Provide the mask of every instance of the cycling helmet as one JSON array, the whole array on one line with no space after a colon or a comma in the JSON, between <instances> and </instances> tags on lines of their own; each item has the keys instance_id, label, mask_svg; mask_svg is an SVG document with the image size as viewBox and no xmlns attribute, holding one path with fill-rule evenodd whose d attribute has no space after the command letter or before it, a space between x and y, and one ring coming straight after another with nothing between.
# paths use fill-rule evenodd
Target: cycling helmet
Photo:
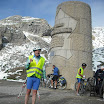
<instances>
[{"instance_id":1,"label":"cycling helmet","mask_svg":"<svg viewBox=\"0 0 104 104\"><path fill-rule=\"evenodd\" d=\"M87 64L85 63L83 63L82 66L87 66Z\"/></svg>"},{"instance_id":2,"label":"cycling helmet","mask_svg":"<svg viewBox=\"0 0 104 104\"><path fill-rule=\"evenodd\" d=\"M39 47L35 47L33 50L33 51L40 50L41 52L41 48Z\"/></svg>"}]
</instances>

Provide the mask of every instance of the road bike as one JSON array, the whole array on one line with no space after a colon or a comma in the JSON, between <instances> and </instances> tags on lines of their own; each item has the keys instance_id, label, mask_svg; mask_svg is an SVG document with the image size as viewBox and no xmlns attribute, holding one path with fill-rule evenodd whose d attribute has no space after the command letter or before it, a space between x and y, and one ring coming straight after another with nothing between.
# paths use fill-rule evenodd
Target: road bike
<instances>
[{"instance_id":1,"label":"road bike","mask_svg":"<svg viewBox=\"0 0 104 104\"><path fill-rule=\"evenodd\" d=\"M64 77L61 76L63 75L59 75L57 81L57 89L65 89L67 84L66 81ZM51 81L54 75L52 74L48 74L46 80L47 81L43 81L42 79L41 84L42 85L44 86L42 87L46 87L51 88ZM55 81L53 81L53 85L55 86Z\"/></svg>"},{"instance_id":2,"label":"road bike","mask_svg":"<svg viewBox=\"0 0 104 104\"><path fill-rule=\"evenodd\" d=\"M81 81L79 91L80 95L81 94L85 93L86 91L90 91L92 85L90 84L92 84L94 80L93 81L93 77L89 77L88 79L84 78L81 79ZM76 82L75 85L75 90L77 90L78 82Z\"/></svg>"}]
</instances>

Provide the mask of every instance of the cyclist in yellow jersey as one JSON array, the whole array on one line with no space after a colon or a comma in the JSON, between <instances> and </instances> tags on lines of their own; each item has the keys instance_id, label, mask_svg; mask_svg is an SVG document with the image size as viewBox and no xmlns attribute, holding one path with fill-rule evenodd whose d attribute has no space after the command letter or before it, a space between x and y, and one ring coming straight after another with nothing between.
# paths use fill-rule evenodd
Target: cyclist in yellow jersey
<instances>
[{"instance_id":1,"label":"cyclist in yellow jersey","mask_svg":"<svg viewBox=\"0 0 104 104\"><path fill-rule=\"evenodd\" d=\"M33 49L34 55L30 55L27 61L26 67L27 71L26 69L27 75L27 89L25 99L25 104L28 104L29 96L32 88L33 88L32 93L32 104L35 104L37 91L39 87L40 83L40 80L42 76L44 73L42 73L45 65L44 66L45 60L44 58L40 56L40 51L42 50L38 47Z\"/></svg>"},{"instance_id":2,"label":"cyclist in yellow jersey","mask_svg":"<svg viewBox=\"0 0 104 104\"><path fill-rule=\"evenodd\" d=\"M82 65L83 66L79 68L77 74L76 79L77 77L78 82L77 91L77 95L79 95L78 91L79 93L79 90L82 77L83 79L83 74L85 67L86 69L87 64L83 63Z\"/></svg>"}]
</instances>

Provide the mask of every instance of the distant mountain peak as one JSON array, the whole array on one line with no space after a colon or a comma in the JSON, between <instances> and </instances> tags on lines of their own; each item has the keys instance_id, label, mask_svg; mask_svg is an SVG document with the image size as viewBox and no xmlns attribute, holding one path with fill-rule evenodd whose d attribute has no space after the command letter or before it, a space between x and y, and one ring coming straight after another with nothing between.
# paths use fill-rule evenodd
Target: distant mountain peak
<instances>
[{"instance_id":1,"label":"distant mountain peak","mask_svg":"<svg viewBox=\"0 0 104 104\"><path fill-rule=\"evenodd\" d=\"M96 27L92 29L92 43L93 47L92 54L93 55L92 60L92 65L93 67L92 68L95 72L97 70L97 66L98 66L104 63L104 27Z\"/></svg>"}]
</instances>

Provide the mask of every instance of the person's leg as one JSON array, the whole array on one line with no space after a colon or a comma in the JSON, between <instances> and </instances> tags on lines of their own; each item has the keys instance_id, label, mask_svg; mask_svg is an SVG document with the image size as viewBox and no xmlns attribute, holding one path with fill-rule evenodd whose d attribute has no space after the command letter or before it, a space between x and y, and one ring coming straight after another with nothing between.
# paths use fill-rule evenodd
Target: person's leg
<instances>
[{"instance_id":1,"label":"person's leg","mask_svg":"<svg viewBox=\"0 0 104 104\"><path fill-rule=\"evenodd\" d=\"M53 88L53 80L51 80L51 88Z\"/></svg>"},{"instance_id":2,"label":"person's leg","mask_svg":"<svg viewBox=\"0 0 104 104\"><path fill-rule=\"evenodd\" d=\"M100 79L99 84L99 93L101 97L101 91L102 81Z\"/></svg>"},{"instance_id":3,"label":"person's leg","mask_svg":"<svg viewBox=\"0 0 104 104\"><path fill-rule=\"evenodd\" d=\"M81 80L80 78L77 78L78 82L77 91L78 96L79 95L79 91Z\"/></svg>"},{"instance_id":4,"label":"person's leg","mask_svg":"<svg viewBox=\"0 0 104 104\"><path fill-rule=\"evenodd\" d=\"M29 96L31 92L31 89L27 89L25 97L25 104L28 104Z\"/></svg>"},{"instance_id":5,"label":"person's leg","mask_svg":"<svg viewBox=\"0 0 104 104\"><path fill-rule=\"evenodd\" d=\"M53 84L54 78L55 77L54 75L51 81L51 88L53 88Z\"/></svg>"},{"instance_id":6,"label":"person's leg","mask_svg":"<svg viewBox=\"0 0 104 104\"><path fill-rule=\"evenodd\" d=\"M36 100L37 90L33 90L32 97L32 104L35 104Z\"/></svg>"},{"instance_id":7,"label":"person's leg","mask_svg":"<svg viewBox=\"0 0 104 104\"><path fill-rule=\"evenodd\" d=\"M39 87L40 83L40 79L35 77L33 81L33 86L32 99L32 104L35 104L36 100L37 91Z\"/></svg>"},{"instance_id":8,"label":"person's leg","mask_svg":"<svg viewBox=\"0 0 104 104\"><path fill-rule=\"evenodd\" d=\"M78 83L77 90L77 95L79 93L80 83Z\"/></svg>"},{"instance_id":9,"label":"person's leg","mask_svg":"<svg viewBox=\"0 0 104 104\"><path fill-rule=\"evenodd\" d=\"M27 89L25 97L25 104L28 104L29 96L31 92L32 84L32 78L31 77L27 77Z\"/></svg>"},{"instance_id":10,"label":"person's leg","mask_svg":"<svg viewBox=\"0 0 104 104\"><path fill-rule=\"evenodd\" d=\"M57 84L58 76L55 76L54 80L55 78L55 88L57 88Z\"/></svg>"},{"instance_id":11,"label":"person's leg","mask_svg":"<svg viewBox=\"0 0 104 104\"><path fill-rule=\"evenodd\" d=\"M55 80L55 89L57 86L57 80Z\"/></svg>"}]
</instances>

